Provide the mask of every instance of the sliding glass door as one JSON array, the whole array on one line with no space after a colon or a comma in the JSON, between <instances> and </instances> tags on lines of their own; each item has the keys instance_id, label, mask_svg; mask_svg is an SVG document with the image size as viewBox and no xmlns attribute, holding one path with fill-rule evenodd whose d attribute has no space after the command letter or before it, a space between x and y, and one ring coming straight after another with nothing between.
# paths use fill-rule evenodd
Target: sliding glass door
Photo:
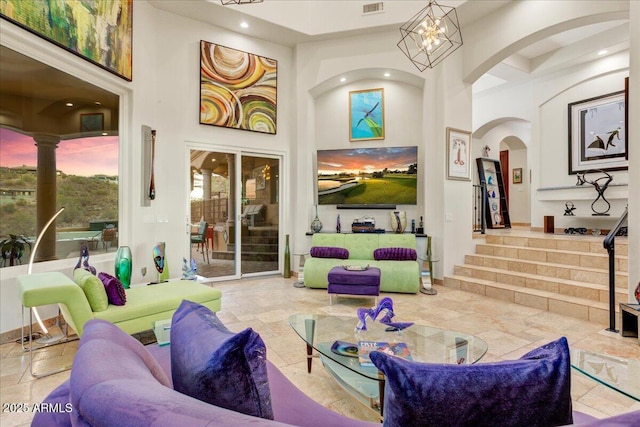
<instances>
[{"instance_id":1,"label":"sliding glass door","mask_svg":"<svg viewBox=\"0 0 640 427\"><path fill-rule=\"evenodd\" d=\"M190 237L191 257L196 263L198 275L211 278L236 278L247 275L257 275L279 271L279 228L280 158L239 152L213 151L190 149Z\"/></svg>"}]
</instances>

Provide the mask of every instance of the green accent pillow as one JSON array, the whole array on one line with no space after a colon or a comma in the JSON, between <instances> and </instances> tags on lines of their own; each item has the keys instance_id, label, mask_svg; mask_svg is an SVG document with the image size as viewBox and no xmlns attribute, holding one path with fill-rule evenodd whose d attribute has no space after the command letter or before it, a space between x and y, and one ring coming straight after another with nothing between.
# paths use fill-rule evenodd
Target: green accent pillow
<instances>
[{"instance_id":1,"label":"green accent pillow","mask_svg":"<svg viewBox=\"0 0 640 427\"><path fill-rule=\"evenodd\" d=\"M83 290L93 312L105 311L108 307L108 299L105 288L101 280L83 268L78 268L74 270L74 280Z\"/></svg>"}]
</instances>

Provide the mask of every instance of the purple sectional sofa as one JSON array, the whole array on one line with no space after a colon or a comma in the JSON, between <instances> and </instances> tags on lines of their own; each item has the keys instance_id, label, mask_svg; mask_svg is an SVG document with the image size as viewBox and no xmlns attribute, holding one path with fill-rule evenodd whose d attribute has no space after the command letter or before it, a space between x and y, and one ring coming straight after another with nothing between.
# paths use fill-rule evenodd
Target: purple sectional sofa
<instances>
[{"instance_id":1,"label":"purple sectional sofa","mask_svg":"<svg viewBox=\"0 0 640 427\"><path fill-rule=\"evenodd\" d=\"M221 427L293 425L315 427L339 426L352 427L373 427L381 424L352 419L332 411L308 397L294 385L272 364L267 362L269 384L274 420L262 419L208 404L174 390L172 385L170 347L142 346L139 342L108 322L99 320L90 320L85 325L85 329L74 361L70 379L54 390L45 401L53 411L37 413L33 420L32 426L50 427L55 426L174 426L178 427L217 426Z\"/></svg>"},{"instance_id":2,"label":"purple sectional sofa","mask_svg":"<svg viewBox=\"0 0 640 427\"><path fill-rule=\"evenodd\" d=\"M272 364L267 361L268 377L274 420L262 419L208 404L174 390L172 381L170 347L143 346L137 341L110 323L100 320L90 320L86 324L74 362L70 379L58 387L46 398L44 407L50 411L36 413L32 425L37 427L68 426L172 426L181 427L204 426L233 427L242 426L270 426L287 425L317 427L373 427L381 424L351 419L330 410L314 401L299 390ZM640 410L636 412L600 420L574 412L574 421L577 425L594 427L615 426L640 426Z\"/></svg>"}]
</instances>

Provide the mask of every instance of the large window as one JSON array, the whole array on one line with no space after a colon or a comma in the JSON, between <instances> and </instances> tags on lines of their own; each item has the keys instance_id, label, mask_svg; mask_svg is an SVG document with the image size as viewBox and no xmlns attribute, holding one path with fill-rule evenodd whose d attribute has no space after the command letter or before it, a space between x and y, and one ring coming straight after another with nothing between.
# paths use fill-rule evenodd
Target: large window
<instances>
[{"instance_id":1,"label":"large window","mask_svg":"<svg viewBox=\"0 0 640 427\"><path fill-rule=\"evenodd\" d=\"M92 251L116 251L118 242L118 138L119 96L0 45L0 236L3 267L27 262L30 255L29 250L39 232L60 207L66 208L56 221L56 227L48 233L38 249L37 261L78 257L81 244L87 244ZM24 245L24 253L20 256L9 249Z\"/></svg>"}]
</instances>

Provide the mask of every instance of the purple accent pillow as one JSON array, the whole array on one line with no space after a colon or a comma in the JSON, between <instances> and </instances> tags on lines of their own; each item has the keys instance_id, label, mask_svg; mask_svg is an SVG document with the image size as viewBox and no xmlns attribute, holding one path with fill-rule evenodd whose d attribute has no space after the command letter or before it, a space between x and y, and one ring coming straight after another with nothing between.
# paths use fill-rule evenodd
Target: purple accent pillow
<instances>
[{"instance_id":1,"label":"purple accent pillow","mask_svg":"<svg viewBox=\"0 0 640 427\"><path fill-rule=\"evenodd\" d=\"M194 302L183 300L173 317L170 336L171 366L174 390L208 403L242 413L268 419L274 419L267 371L266 345L258 334L249 327L238 333L230 332L210 309Z\"/></svg>"},{"instance_id":2,"label":"purple accent pillow","mask_svg":"<svg viewBox=\"0 0 640 427\"><path fill-rule=\"evenodd\" d=\"M393 247L386 248L379 248L374 251L374 258L376 261L385 260L395 260L399 261L408 260L417 260L417 255L416 250L411 248Z\"/></svg>"},{"instance_id":3,"label":"purple accent pillow","mask_svg":"<svg viewBox=\"0 0 640 427\"><path fill-rule=\"evenodd\" d=\"M385 416L383 426L387 427L396 426L487 426L498 425L503 427L516 426L551 426L572 424L572 413L569 348L566 338L562 338L533 350L517 360L482 364L463 365L418 363L387 355L381 352L372 352L370 357L375 366L386 375L384 399Z\"/></svg>"},{"instance_id":4,"label":"purple accent pillow","mask_svg":"<svg viewBox=\"0 0 640 427\"><path fill-rule=\"evenodd\" d=\"M326 258L349 259L349 252L346 248L336 247L313 246L310 251L311 256L317 258Z\"/></svg>"},{"instance_id":5,"label":"purple accent pillow","mask_svg":"<svg viewBox=\"0 0 640 427\"><path fill-rule=\"evenodd\" d=\"M109 303L117 306L121 306L125 305L126 301L126 294L123 286L121 282L115 277L103 272L98 274L99 279L101 280L105 287Z\"/></svg>"}]
</instances>

